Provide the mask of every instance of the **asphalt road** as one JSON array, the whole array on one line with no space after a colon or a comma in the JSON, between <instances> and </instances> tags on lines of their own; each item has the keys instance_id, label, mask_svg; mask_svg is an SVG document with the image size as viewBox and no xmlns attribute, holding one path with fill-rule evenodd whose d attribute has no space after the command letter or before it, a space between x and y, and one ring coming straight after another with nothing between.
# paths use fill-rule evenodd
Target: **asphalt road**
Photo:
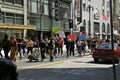
<instances>
[{"instance_id":1,"label":"asphalt road","mask_svg":"<svg viewBox=\"0 0 120 80\"><path fill-rule=\"evenodd\" d=\"M88 56L79 57L75 57L68 59L58 58L62 60L56 60L56 61L51 63L46 60L47 61L43 64L42 62L42 64L32 65L28 67L24 67L24 69L19 72L19 75L18 80L114 80L113 74L113 70L112 63L108 63L108 62L101 61L98 63L94 63L92 58L91 55L86 55ZM120 78L120 65L118 64L116 64L116 79L119 80Z\"/></svg>"}]
</instances>

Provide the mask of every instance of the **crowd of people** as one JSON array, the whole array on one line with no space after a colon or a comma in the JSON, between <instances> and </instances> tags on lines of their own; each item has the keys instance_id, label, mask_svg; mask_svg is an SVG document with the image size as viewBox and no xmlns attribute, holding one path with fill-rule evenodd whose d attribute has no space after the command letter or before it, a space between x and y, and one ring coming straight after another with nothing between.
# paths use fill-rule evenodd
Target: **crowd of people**
<instances>
[{"instance_id":1,"label":"crowd of people","mask_svg":"<svg viewBox=\"0 0 120 80\"><path fill-rule=\"evenodd\" d=\"M90 53L91 53L92 49L94 49L96 45L102 42L107 42L111 41L109 39L103 40L97 40L94 38L87 38L86 40L82 40L78 38L75 40L69 39L68 37L64 39L65 38L57 37L52 37L48 38L46 35L46 37L41 39L42 40L38 40L36 37L33 41L31 38L25 39L17 39L15 35L11 36L10 39L9 39L7 34L6 33L3 40L0 40L0 56L3 57L7 58L5 59L13 60L15 63L17 59L20 59L21 60L24 55L25 57L30 55L31 54L39 54L41 61L42 62L43 62L45 58L46 60L46 56L50 56L49 57L50 62L53 62L55 57L56 58L58 57L56 56L61 56L65 53L63 53L63 48L65 44L66 46L66 58L69 58L71 56L75 56L75 54L79 54L81 56L83 55L84 56L87 51ZM75 46L77 49L77 53L75 53ZM4 52L4 57L3 55L1 52L3 50ZM10 55L8 54L9 52L10 54ZM19 54L19 58L18 56Z\"/></svg>"},{"instance_id":2,"label":"crowd of people","mask_svg":"<svg viewBox=\"0 0 120 80\"><path fill-rule=\"evenodd\" d=\"M43 61L46 57L47 54L50 58L50 62L52 62L54 58L54 55L56 59L57 57L57 52L60 56L60 53L62 56L63 52L63 48L62 50L64 43L64 39L59 37L60 38L50 37L52 38L45 37L45 39L43 38L40 40L39 40L36 38L32 40L30 37L27 39L20 39L16 38L16 36L14 35L9 38L11 39L9 39L7 34L6 33L3 40L0 40L0 56L10 60L13 60L15 63L17 59L20 59L21 60L24 55L25 57L30 55L31 54L39 54L41 57L41 61ZM2 53L1 53L3 49L4 53ZM10 52L10 56L9 54ZM19 58L18 56L19 54ZM4 54L4 57L3 55Z\"/></svg>"}]
</instances>

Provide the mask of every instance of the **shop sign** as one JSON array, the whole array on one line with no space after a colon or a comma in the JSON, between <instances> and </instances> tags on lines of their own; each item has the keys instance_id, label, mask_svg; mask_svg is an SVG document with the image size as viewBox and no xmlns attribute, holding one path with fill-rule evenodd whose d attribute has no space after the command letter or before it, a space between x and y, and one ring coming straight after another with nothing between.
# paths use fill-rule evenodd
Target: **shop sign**
<instances>
[{"instance_id":1,"label":"shop sign","mask_svg":"<svg viewBox=\"0 0 120 80\"><path fill-rule=\"evenodd\" d=\"M94 14L94 18L95 20L99 20L100 18L100 14L98 10L99 9L95 9Z\"/></svg>"},{"instance_id":2,"label":"shop sign","mask_svg":"<svg viewBox=\"0 0 120 80\"><path fill-rule=\"evenodd\" d=\"M108 16L106 15L107 16L103 16L104 21L105 20L108 20Z\"/></svg>"}]
</instances>

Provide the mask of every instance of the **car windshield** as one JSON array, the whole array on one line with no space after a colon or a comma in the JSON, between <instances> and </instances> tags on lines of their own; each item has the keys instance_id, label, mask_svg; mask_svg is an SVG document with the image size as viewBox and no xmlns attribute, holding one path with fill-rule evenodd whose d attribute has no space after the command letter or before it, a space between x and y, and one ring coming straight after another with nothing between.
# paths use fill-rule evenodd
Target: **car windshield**
<instances>
[{"instance_id":1,"label":"car windshield","mask_svg":"<svg viewBox=\"0 0 120 80\"><path fill-rule=\"evenodd\" d=\"M97 48L101 48L112 49L111 44L112 43L101 43L103 44L99 44ZM114 43L114 48L116 48L116 43Z\"/></svg>"}]
</instances>

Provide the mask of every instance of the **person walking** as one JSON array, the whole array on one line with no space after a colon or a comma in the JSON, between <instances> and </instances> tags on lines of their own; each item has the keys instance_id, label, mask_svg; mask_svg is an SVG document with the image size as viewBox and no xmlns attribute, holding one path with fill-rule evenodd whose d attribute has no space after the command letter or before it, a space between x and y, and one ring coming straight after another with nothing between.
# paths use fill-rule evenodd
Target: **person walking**
<instances>
[{"instance_id":1,"label":"person walking","mask_svg":"<svg viewBox=\"0 0 120 80\"><path fill-rule=\"evenodd\" d=\"M26 56L26 43L25 39L22 39L22 51L24 56Z\"/></svg>"},{"instance_id":2,"label":"person walking","mask_svg":"<svg viewBox=\"0 0 120 80\"><path fill-rule=\"evenodd\" d=\"M2 48L2 40L0 38L0 56L3 57L2 52L1 54Z\"/></svg>"},{"instance_id":3,"label":"person walking","mask_svg":"<svg viewBox=\"0 0 120 80\"><path fill-rule=\"evenodd\" d=\"M20 59L21 60L22 59L22 55L21 51L22 47L22 40L21 39L17 39L18 51Z\"/></svg>"},{"instance_id":4,"label":"person walking","mask_svg":"<svg viewBox=\"0 0 120 80\"><path fill-rule=\"evenodd\" d=\"M5 33L4 38L2 41L2 48L4 52L5 58L8 59L9 59L9 55L8 54L11 48L10 49L11 46L9 38L8 40L8 35L6 34Z\"/></svg>"},{"instance_id":5,"label":"person walking","mask_svg":"<svg viewBox=\"0 0 120 80\"><path fill-rule=\"evenodd\" d=\"M18 48L18 44L16 38L16 36L14 34L13 37L12 35L10 39L11 47L10 60L14 61L15 63L17 59Z\"/></svg>"},{"instance_id":6,"label":"person walking","mask_svg":"<svg viewBox=\"0 0 120 80\"><path fill-rule=\"evenodd\" d=\"M97 42L94 37L91 41L91 52L92 54L92 50L96 47Z\"/></svg>"},{"instance_id":7,"label":"person walking","mask_svg":"<svg viewBox=\"0 0 120 80\"><path fill-rule=\"evenodd\" d=\"M48 50L50 58L50 62L53 62L54 50L55 46L55 42L53 37L51 37L50 42L48 44Z\"/></svg>"},{"instance_id":8,"label":"person walking","mask_svg":"<svg viewBox=\"0 0 120 80\"><path fill-rule=\"evenodd\" d=\"M70 42L71 40L67 38L66 43L66 47L67 59L70 55Z\"/></svg>"},{"instance_id":9,"label":"person walking","mask_svg":"<svg viewBox=\"0 0 120 80\"><path fill-rule=\"evenodd\" d=\"M74 50L75 46L74 40L70 40L70 57L72 53L73 57L75 54Z\"/></svg>"},{"instance_id":10,"label":"person walking","mask_svg":"<svg viewBox=\"0 0 120 80\"><path fill-rule=\"evenodd\" d=\"M31 39L30 37L27 42L27 55L28 55L30 51L32 55L33 53L33 47L34 43Z\"/></svg>"},{"instance_id":11,"label":"person walking","mask_svg":"<svg viewBox=\"0 0 120 80\"><path fill-rule=\"evenodd\" d=\"M46 46L45 51L46 55L48 55L48 46L49 40L47 36L45 38L45 48Z\"/></svg>"},{"instance_id":12,"label":"person walking","mask_svg":"<svg viewBox=\"0 0 120 80\"><path fill-rule=\"evenodd\" d=\"M45 58L45 48L46 48L44 39L41 39L40 45L41 57L41 61L42 63Z\"/></svg>"},{"instance_id":13,"label":"person walking","mask_svg":"<svg viewBox=\"0 0 120 80\"><path fill-rule=\"evenodd\" d=\"M60 37L58 39L58 56L61 52L61 55L63 55L63 51L64 41L64 39Z\"/></svg>"}]
</instances>

